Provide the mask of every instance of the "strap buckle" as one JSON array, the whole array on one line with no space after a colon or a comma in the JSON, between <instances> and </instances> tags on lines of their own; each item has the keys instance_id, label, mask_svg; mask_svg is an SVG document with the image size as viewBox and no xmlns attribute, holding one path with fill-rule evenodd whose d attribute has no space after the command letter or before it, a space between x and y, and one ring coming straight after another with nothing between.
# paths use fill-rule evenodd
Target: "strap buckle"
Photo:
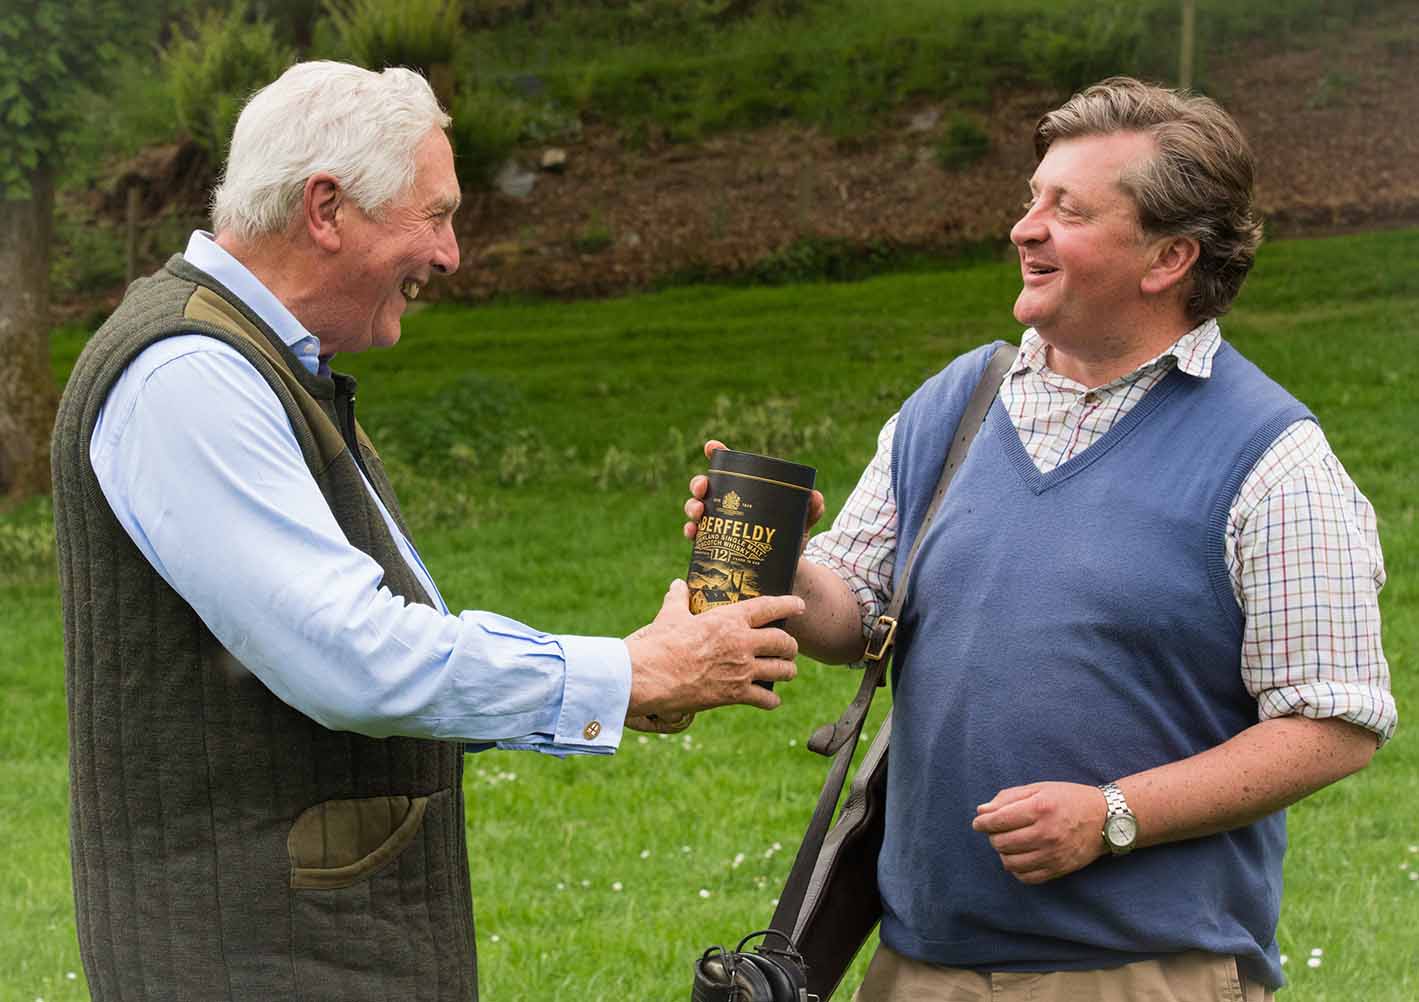
<instances>
[{"instance_id":1,"label":"strap buckle","mask_svg":"<svg viewBox=\"0 0 1419 1002\"><path fill-rule=\"evenodd\" d=\"M898 623L895 618L884 614L879 616L873 626L862 658L867 661L878 662L884 659L889 652L894 641Z\"/></svg>"}]
</instances>

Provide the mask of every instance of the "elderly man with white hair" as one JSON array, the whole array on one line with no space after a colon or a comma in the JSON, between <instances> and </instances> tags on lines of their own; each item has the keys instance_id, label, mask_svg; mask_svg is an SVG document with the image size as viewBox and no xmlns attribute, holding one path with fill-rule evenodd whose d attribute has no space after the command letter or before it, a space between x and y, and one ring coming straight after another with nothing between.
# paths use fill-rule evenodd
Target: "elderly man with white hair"
<instances>
[{"instance_id":1,"label":"elderly man with white hair","mask_svg":"<svg viewBox=\"0 0 1419 1002\"><path fill-rule=\"evenodd\" d=\"M454 272L460 257L451 221L461 201L443 112L423 78L402 68L376 73L337 63L300 63L253 97L239 119L213 210L215 235L199 232L158 273L135 283L76 363L55 426L54 469L71 738L71 844L79 941L94 999L475 999L476 971L461 778L464 748L525 748L558 755L614 752L628 717L670 720L698 709L739 702L772 709L779 699L754 681L791 679L796 642L768 624L802 611L797 597L763 598L691 618L682 582L672 587L657 619L626 639L552 635L488 612L450 612L416 551L377 453L354 418L355 380L330 368L331 356L396 344L405 307L434 275Z\"/></svg>"}]
</instances>

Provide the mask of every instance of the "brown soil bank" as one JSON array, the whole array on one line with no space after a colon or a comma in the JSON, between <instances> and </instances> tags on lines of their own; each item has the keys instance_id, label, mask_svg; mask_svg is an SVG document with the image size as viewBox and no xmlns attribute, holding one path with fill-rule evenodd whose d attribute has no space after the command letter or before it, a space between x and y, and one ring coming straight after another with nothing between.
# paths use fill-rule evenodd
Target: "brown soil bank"
<instances>
[{"instance_id":1,"label":"brown soil bank","mask_svg":"<svg viewBox=\"0 0 1419 1002\"><path fill-rule=\"evenodd\" d=\"M941 106L917 105L883 121L875 137L847 149L808 127L786 125L714 138L701 143L629 149L610 129L591 127L567 151L563 172L540 171L529 197L520 199L497 193L474 196L458 218L464 265L438 294L476 300L503 293L603 294L644 287L678 274L734 274L808 239L852 246L947 252L966 244L1004 239L1017 214L1034 162L1029 138L1037 117L1068 95L1040 91L1010 94L998 100L989 117L990 153L964 170L945 171L935 156ZM1419 223L1419 10L1398 12L1315 50L1267 54L1262 47L1212 64L1208 89L1236 116L1252 142L1258 161L1258 196L1274 236ZM544 151L523 151L531 170Z\"/></svg>"}]
</instances>

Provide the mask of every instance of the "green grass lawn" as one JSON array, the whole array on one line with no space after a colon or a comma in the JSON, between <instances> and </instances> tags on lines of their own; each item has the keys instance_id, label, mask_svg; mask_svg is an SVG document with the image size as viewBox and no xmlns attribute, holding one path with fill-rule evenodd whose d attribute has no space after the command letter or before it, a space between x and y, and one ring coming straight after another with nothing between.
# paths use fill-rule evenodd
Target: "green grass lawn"
<instances>
[{"instance_id":1,"label":"green grass lawn","mask_svg":"<svg viewBox=\"0 0 1419 1002\"><path fill-rule=\"evenodd\" d=\"M705 433L817 465L832 515L870 456L878 427L922 378L980 340L1018 334L1009 312L1019 274L1004 261L848 284L738 290L699 287L597 303L430 307L409 319L400 348L356 359L363 420L391 463L426 558L451 605L496 609L550 630L621 635L646 621L689 558L678 509ZM775 714L739 708L704 715L683 737L629 737L612 759L557 761L529 754L490 752L468 759L469 827L483 997L498 1002L531 998L674 1000L688 997L691 959L711 943L726 942L766 922L815 798L825 763L803 748L808 733L848 701L855 678L806 661ZM1269 245L1225 330L1238 346L1315 409L1348 469L1378 509L1391 582L1382 595L1386 646L1402 711L1416 698L1419 479L1408 442L1418 422L1419 230ZM66 833L66 737L60 619L43 503L0 516L0 824L7 849L0 862L0 999L87 998L74 935ZM1293 808L1281 941L1296 1002L1410 1002L1419 996L1415 938L1419 909L1419 742L1406 724L1367 770ZM55 347L61 378L82 336L64 331Z\"/></svg>"}]
</instances>

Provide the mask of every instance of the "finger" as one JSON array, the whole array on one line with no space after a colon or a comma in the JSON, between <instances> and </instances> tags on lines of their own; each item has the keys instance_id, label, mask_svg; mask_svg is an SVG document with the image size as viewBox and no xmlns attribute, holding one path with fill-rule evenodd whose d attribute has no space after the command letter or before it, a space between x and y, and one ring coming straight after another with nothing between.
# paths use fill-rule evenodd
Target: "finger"
<instances>
[{"instance_id":1,"label":"finger","mask_svg":"<svg viewBox=\"0 0 1419 1002\"><path fill-rule=\"evenodd\" d=\"M757 685L748 684L737 700L738 704L754 706L766 710L776 709L781 703L781 698L773 691Z\"/></svg>"},{"instance_id":2,"label":"finger","mask_svg":"<svg viewBox=\"0 0 1419 1002\"><path fill-rule=\"evenodd\" d=\"M776 658L758 657L755 661L753 676L755 680L777 683L793 681L797 676L795 661Z\"/></svg>"},{"instance_id":3,"label":"finger","mask_svg":"<svg viewBox=\"0 0 1419 1002\"><path fill-rule=\"evenodd\" d=\"M1002 789L989 801L977 807L978 814L990 812L1032 796L1037 792L1035 785L1028 785Z\"/></svg>"},{"instance_id":4,"label":"finger","mask_svg":"<svg viewBox=\"0 0 1419 1002\"><path fill-rule=\"evenodd\" d=\"M1045 883L1063 874L1050 867L1046 867L1027 871L1014 873L1015 878L1024 884L1037 885Z\"/></svg>"},{"instance_id":5,"label":"finger","mask_svg":"<svg viewBox=\"0 0 1419 1002\"><path fill-rule=\"evenodd\" d=\"M992 848L1003 856L1018 856L1041 851L1043 847L1040 843L1039 833L1032 826L991 834L988 840Z\"/></svg>"},{"instance_id":6,"label":"finger","mask_svg":"<svg viewBox=\"0 0 1419 1002\"><path fill-rule=\"evenodd\" d=\"M689 603L688 586L683 579L677 578L671 581L663 599L661 609L656 618L658 620L666 616L677 618L682 615L689 616Z\"/></svg>"},{"instance_id":7,"label":"finger","mask_svg":"<svg viewBox=\"0 0 1419 1002\"><path fill-rule=\"evenodd\" d=\"M785 631L774 627L763 627L755 629L751 637L753 648L752 652L755 657L792 662L797 657L798 649L797 640Z\"/></svg>"},{"instance_id":8,"label":"finger","mask_svg":"<svg viewBox=\"0 0 1419 1002\"><path fill-rule=\"evenodd\" d=\"M704 516L705 506L702 500L693 497L686 500L683 507L684 514L691 522L696 523Z\"/></svg>"},{"instance_id":9,"label":"finger","mask_svg":"<svg viewBox=\"0 0 1419 1002\"><path fill-rule=\"evenodd\" d=\"M702 500L707 495L709 484L708 477L702 474L692 477L689 483L689 490L694 499Z\"/></svg>"},{"instance_id":10,"label":"finger","mask_svg":"<svg viewBox=\"0 0 1419 1002\"><path fill-rule=\"evenodd\" d=\"M713 453L720 450L727 449L726 445L718 440L712 439L705 443L704 448L704 454L707 459L711 458Z\"/></svg>"},{"instance_id":11,"label":"finger","mask_svg":"<svg viewBox=\"0 0 1419 1002\"><path fill-rule=\"evenodd\" d=\"M810 503L807 521L808 527L814 525L823 516L825 509L825 501L823 495L817 490L813 490L810 497Z\"/></svg>"},{"instance_id":12,"label":"finger","mask_svg":"<svg viewBox=\"0 0 1419 1002\"><path fill-rule=\"evenodd\" d=\"M972 823L973 829L979 832L994 834L1026 828L1034 824L1038 819L1034 803L1027 797L1025 800L1014 801L978 814Z\"/></svg>"},{"instance_id":13,"label":"finger","mask_svg":"<svg viewBox=\"0 0 1419 1002\"><path fill-rule=\"evenodd\" d=\"M760 596L740 602L733 606L744 618L749 625L757 627L769 623L801 614L806 609L802 599L793 595L784 596Z\"/></svg>"},{"instance_id":14,"label":"finger","mask_svg":"<svg viewBox=\"0 0 1419 1002\"><path fill-rule=\"evenodd\" d=\"M999 854L1000 861L1006 871L1016 875L1052 869L1052 865L1044 853L1037 851L1009 854Z\"/></svg>"}]
</instances>

